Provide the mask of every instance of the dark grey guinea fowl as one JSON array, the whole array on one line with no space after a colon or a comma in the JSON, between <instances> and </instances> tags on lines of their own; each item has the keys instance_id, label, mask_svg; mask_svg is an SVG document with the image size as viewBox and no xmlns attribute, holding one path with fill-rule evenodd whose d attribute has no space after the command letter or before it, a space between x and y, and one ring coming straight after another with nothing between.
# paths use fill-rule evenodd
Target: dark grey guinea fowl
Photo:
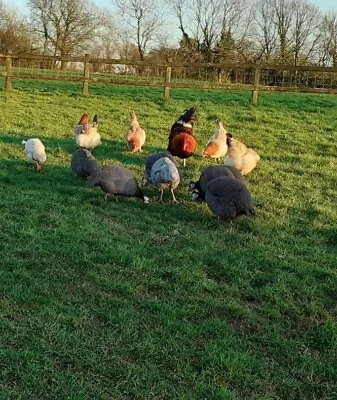
<instances>
[{"instance_id":1,"label":"dark grey guinea fowl","mask_svg":"<svg viewBox=\"0 0 337 400\"><path fill-rule=\"evenodd\" d=\"M189 186L189 190L195 190L192 194L192 200L205 200L205 194L208 183L213 179L222 176L228 176L236 179L240 182L246 185L246 181L240 171L235 168L222 165L216 165L207 167L202 170L198 182L191 181Z\"/></svg>"},{"instance_id":2,"label":"dark grey guinea fowl","mask_svg":"<svg viewBox=\"0 0 337 400\"><path fill-rule=\"evenodd\" d=\"M85 149L79 149L72 154L71 163L71 168L77 176L84 178L86 178L92 174L97 167L97 163L96 160L89 150Z\"/></svg>"},{"instance_id":3,"label":"dark grey guinea fowl","mask_svg":"<svg viewBox=\"0 0 337 400\"><path fill-rule=\"evenodd\" d=\"M145 176L143 179L143 184L145 184L145 179L149 179L151 175L151 169L155 162L161 158L166 157L170 159L177 168L180 176L181 178L181 171L178 167L178 164L175 158L168 152L162 151L164 152L159 152L151 154L146 158L145 163Z\"/></svg>"},{"instance_id":4,"label":"dark grey guinea fowl","mask_svg":"<svg viewBox=\"0 0 337 400\"><path fill-rule=\"evenodd\" d=\"M136 197L142 199L144 203L148 203L149 199L143 194L138 185L137 181L130 170L124 167L115 165L104 165L106 166L97 167L89 178L89 186L99 186L106 194L105 199L109 193L110 194L119 195L129 197Z\"/></svg>"},{"instance_id":5,"label":"dark grey guinea fowl","mask_svg":"<svg viewBox=\"0 0 337 400\"><path fill-rule=\"evenodd\" d=\"M246 215L248 216L255 215L255 210L250 192L244 184L232 177L227 176L223 176L211 180L208 184L205 196L206 202L211 211L217 215L221 219L228 221L232 220L241 215Z\"/></svg>"}]
</instances>

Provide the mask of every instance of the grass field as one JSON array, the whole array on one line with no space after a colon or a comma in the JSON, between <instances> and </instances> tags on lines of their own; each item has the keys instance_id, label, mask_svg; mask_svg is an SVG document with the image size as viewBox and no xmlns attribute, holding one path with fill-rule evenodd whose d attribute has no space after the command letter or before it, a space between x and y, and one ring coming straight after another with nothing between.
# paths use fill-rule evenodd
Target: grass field
<instances>
[{"instance_id":1,"label":"grass field","mask_svg":"<svg viewBox=\"0 0 337 400\"><path fill-rule=\"evenodd\" d=\"M0 92L0 399L215 399L337 399L337 222L336 211L337 189L337 97L325 95L262 93L258 107L250 105L249 92L173 90L170 101L163 102L161 89L124 87L91 86L89 97L81 97L81 87L69 84L15 81L13 93ZM99 188L90 188L70 171L70 159L75 146L71 130L84 111L99 114L102 145L93 151L100 164L116 163L129 167L140 181L145 157L152 152L167 148L167 130L181 112L192 105L199 107L195 132L199 142L197 154L187 161L183 179L176 193L179 204L173 204L168 192L163 203L153 202L147 206L135 198L104 199ZM231 224L218 221L204 204L192 203L187 188L189 181L198 177L202 167L213 163L200 157L201 149L214 130L214 119L221 118L232 134L257 150L261 156L260 165L246 178L258 211L255 219L242 218ZM147 141L142 154L129 154L124 139L131 109L136 111L147 133ZM46 146L48 159L40 175L27 164L20 142L30 137L40 137ZM152 189L144 189L152 200L160 194Z\"/></svg>"}]
</instances>

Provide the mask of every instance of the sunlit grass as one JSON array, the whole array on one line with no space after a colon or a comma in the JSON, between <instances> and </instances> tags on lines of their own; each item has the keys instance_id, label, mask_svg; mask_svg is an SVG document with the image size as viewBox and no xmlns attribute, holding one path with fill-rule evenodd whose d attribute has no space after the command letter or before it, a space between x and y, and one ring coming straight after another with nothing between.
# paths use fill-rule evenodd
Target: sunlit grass
<instances>
[{"instance_id":1,"label":"sunlit grass","mask_svg":"<svg viewBox=\"0 0 337 400\"><path fill-rule=\"evenodd\" d=\"M91 86L89 97L82 97L80 84L49 82L15 81L13 93L0 92L0 222L1 338L0 377L1 399L59 399L333 399L337 391L336 254L336 187L337 100L333 95L261 94L259 106L250 105L249 92L172 90L172 98L165 102L160 88ZM188 160L181 185L176 192L180 204L172 204L168 193L163 204L152 202L149 206L133 198L104 199L99 188L91 189L70 171L70 159L75 146L71 130L85 110L91 116L99 114L102 145L93 151L100 164L118 163L131 169L139 181L142 177L145 157L152 152L166 148L168 129L183 110L193 105L199 107L195 132L199 142L196 155ZM259 152L262 161L247 179L257 210L255 219L240 219L232 225L218 221L204 204L191 203L187 189L189 181L198 177L202 167L213 163L200 157L201 149L214 130L215 118L221 118L231 133ZM39 137L47 147L48 159L40 175L27 165L20 142L30 137ZM142 154L129 154L124 138L128 125L130 110L135 110L147 134L147 141ZM157 191L146 188L146 193L153 201L159 196Z\"/></svg>"}]
</instances>

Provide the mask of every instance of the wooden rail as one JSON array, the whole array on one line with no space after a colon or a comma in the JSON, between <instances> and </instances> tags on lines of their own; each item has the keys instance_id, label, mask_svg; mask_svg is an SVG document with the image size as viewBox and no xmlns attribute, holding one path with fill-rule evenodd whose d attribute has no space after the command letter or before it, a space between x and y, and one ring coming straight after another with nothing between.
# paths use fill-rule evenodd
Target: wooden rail
<instances>
[{"instance_id":1,"label":"wooden rail","mask_svg":"<svg viewBox=\"0 0 337 400\"><path fill-rule=\"evenodd\" d=\"M306 92L313 93L337 93L337 67L277 65L249 64L244 65L211 63L156 63L145 61L137 61L122 59L107 59L93 58L88 55L84 57L66 57L27 55L21 58L9 52L5 54L0 54L0 63L5 66L5 73L0 72L0 76L4 76L6 92L12 90L12 79L56 80L82 82L82 95L89 95L89 83L100 83L122 85L151 86L162 87L164 92L164 98L168 100L172 88L216 89L225 90L235 89L240 90L251 90L251 103L257 105L260 91ZM333 74L335 87L318 87L299 85L270 85L261 83L261 73L266 72L270 73L295 74L305 73L310 74ZM140 71L146 69L161 69L166 72L156 80L143 79L134 80L122 78L122 74L115 74L116 78L111 78L97 75L91 72L92 66L105 65L131 67ZM46 73L41 73L41 69L31 67L32 72L17 72L14 64L20 62L31 64L38 62L42 65L63 65L67 63L83 64L82 75L81 70L77 68L77 76L69 76L65 75L57 76ZM172 79L173 72L183 68L191 70L210 69L218 72L216 82L206 81L202 83L191 79L188 83ZM224 71L249 71L250 82L230 83L224 82Z\"/></svg>"}]
</instances>

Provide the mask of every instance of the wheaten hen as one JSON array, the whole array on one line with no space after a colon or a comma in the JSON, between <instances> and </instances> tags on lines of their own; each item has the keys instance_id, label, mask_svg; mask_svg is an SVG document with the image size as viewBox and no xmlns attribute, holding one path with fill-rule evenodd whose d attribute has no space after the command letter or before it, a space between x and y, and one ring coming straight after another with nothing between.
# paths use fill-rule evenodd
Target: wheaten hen
<instances>
[{"instance_id":1,"label":"wheaten hen","mask_svg":"<svg viewBox=\"0 0 337 400\"><path fill-rule=\"evenodd\" d=\"M126 135L126 139L131 152L134 152L141 151L143 146L145 142L146 136L144 129L142 129L138 121L136 113L133 110L130 114L130 123L128 131Z\"/></svg>"}]
</instances>

